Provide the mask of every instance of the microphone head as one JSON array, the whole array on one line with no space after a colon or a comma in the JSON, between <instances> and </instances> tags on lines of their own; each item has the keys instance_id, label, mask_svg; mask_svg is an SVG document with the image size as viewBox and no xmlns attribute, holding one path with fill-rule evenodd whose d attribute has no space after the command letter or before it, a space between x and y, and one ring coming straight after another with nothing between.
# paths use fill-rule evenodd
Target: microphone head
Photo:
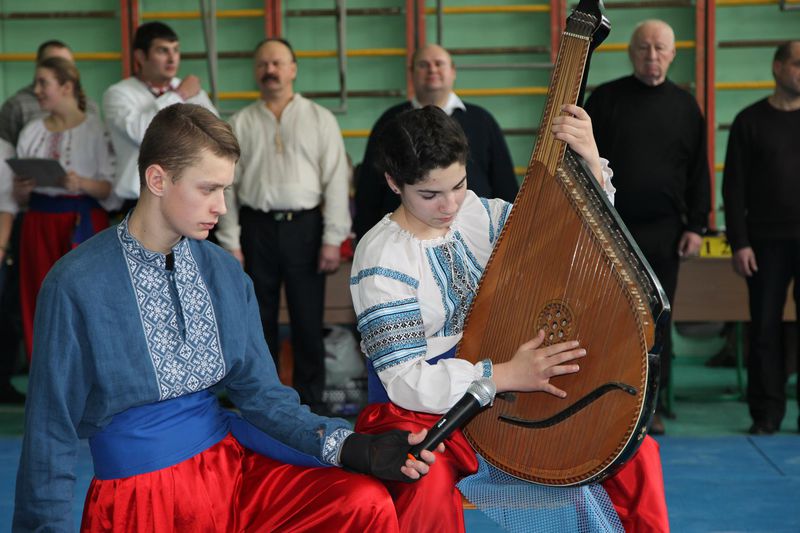
<instances>
[{"instance_id":1,"label":"microphone head","mask_svg":"<svg viewBox=\"0 0 800 533\"><path fill-rule=\"evenodd\" d=\"M486 377L473 381L466 391L477 399L481 407L484 407L492 402L496 393L496 386L492 379L487 377Z\"/></svg>"}]
</instances>

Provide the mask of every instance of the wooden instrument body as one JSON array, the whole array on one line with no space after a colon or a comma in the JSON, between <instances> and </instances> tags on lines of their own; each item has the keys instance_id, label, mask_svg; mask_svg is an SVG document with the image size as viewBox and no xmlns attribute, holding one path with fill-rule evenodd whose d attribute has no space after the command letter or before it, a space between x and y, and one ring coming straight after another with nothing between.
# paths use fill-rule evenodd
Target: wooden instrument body
<instances>
[{"instance_id":1,"label":"wooden instrument body","mask_svg":"<svg viewBox=\"0 0 800 533\"><path fill-rule=\"evenodd\" d=\"M464 429L468 440L489 462L516 477L547 485L576 485L601 480L623 464L638 447L654 407L661 334L670 309L662 289L617 214L582 160L549 134L551 122L563 103L576 103L582 81L589 44L583 36L564 35L538 140L524 183L485 270L467 319L456 356L473 361L490 358L497 364L511 359L518 347L544 329L546 345L576 339L588 351L577 374L553 378L551 382L569 393L565 400L542 392L499 394L492 407L478 414ZM564 65L564 46L574 47L566 59L575 65Z\"/></svg>"}]
</instances>

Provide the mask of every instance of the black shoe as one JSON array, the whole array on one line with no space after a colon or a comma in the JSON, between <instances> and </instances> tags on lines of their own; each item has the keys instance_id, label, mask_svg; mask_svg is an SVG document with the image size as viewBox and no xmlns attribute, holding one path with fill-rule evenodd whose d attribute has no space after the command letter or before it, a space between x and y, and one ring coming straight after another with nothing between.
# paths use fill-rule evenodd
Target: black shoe
<instances>
[{"instance_id":1,"label":"black shoe","mask_svg":"<svg viewBox=\"0 0 800 533\"><path fill-rule=\"evenodd\" d=\"M10 383L0 385L0 404L12 404L21 405L25 403L26 396L15 389Z\"/></svg>"},{"instance_id":2,"label":"black shoe","mask_svg":"<svg viewBox=\"0 0 800 533\"><path fill-rule=\"evenodd\" d=\"M754 422L749 429L748 433L752 435L771 435L776 432L776 428L771 424L763 422Z\"/></svg>"},{"instance_id":3,"label":"black shoe","mask_svg":"<svg viewBox=\"0 0 800 533\"><path fill-rule=\"evenodd\" d=\"M649 434L652 435L665 435L665 427L660 414L656 413L653 417L650 423Z\"/></svg>"}]
</instances>

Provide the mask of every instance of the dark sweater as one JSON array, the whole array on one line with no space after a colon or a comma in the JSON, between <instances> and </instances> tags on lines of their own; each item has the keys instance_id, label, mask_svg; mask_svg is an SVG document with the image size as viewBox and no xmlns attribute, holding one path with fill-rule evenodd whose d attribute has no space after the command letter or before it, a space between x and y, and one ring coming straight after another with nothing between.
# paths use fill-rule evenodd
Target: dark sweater
<instances>
[{"instance_id":1,"label":"dark sweater","mask_svg":"<svg viewBox=\"0 0 800 533\"><path fill-rule=\"evenodd\" d=\"M750 239L800 239L800 110L782 111L771 106L766 98L742 110L736 117L732 125L728 141L724 173L723 188L727 237L734 250L750 246Z\"/></svg>"},{"instance_id":2,"label":"dark sweater","mask_svg":"<svg viewBox=\"0 0 800 533\"><path fill-rule=\"evenodd\" d=\"M669 80L655 87L645 85L631 75L599 86L592 93L585 106L593 121L593 129L600 155L608 159L614 172L613 183L616 188L615 207L627 225L651 224L660 220L683 220L684 229L702 234L706 227L710 208L710 182L706 151L704 119L694 98Z\"/></svg>"},{"instance_id":3,"label":"dark sweater","mask_svg":"<svg viewBox=\"0 0 800 533\"><path fill-rule=\"evenodd\" d=\"M513 203L518 191L518 185L509 151L499 126L489 112L478 106L465 103L466 112L457 108L452 116L461 126L468 140L470 153L467 163L467 186L480 197L501 198ZM390 191L386 182L383 170L377 168L377 151L376 134L392 117L412 108L411 102L407 102L390 108L379 118L372 130L363 160L358 173L356 187L354 229L358 238L362 236L378 222L385 214L394 210L399 206L399 197Z\"/></svg>"}]
</instances>

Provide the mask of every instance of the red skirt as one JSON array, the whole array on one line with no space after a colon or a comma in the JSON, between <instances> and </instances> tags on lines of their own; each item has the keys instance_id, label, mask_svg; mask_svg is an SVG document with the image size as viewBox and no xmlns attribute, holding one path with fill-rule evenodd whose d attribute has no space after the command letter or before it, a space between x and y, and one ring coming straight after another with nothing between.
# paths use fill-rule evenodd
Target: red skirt
<instances>
[{"instance_id":1,"label":"red skirt","mask_svg":"<svg viewBox=\"0 0 800 533\"><path fill-rule=\"evenodd\" d=\"M478 468L475 453L460 430L445 441L446 449L444 454L437 454L436 462L428 475L415 484L385 483L395 501L401 532L439 531L460 533L464 531L462 497L455 485L462 478L475 472ZM647 436L637 452L616 474L602 483L612 502L627 533L644 533L669 532L669 526L659 448L655 440ZM355 430L367 433L377 433L393 429L416 431L431 427L441 416L408 411L390 403L368 405L358 418ZM441 505L450 500L451 505Z\"/></svg>"},{"instance_id":2,"label":"red skirt","mask_svg":"<svg viewBox=\"0 0 800 533\"><path fill-rule=\"evenodd\" d=\"M33 327L36 300L42 283L47 273L58 260L76 246L73 242L73 236L79 216L77 212L59 213L49 213L30 209L23 217L20 246L20 298L23 332L27 356L30 363L33 339ZM107 213L101 209L91 209L92 228L95 234L110 225Z\"/></svg>"},{"instance_id":3,"label":"red skirt","mask_svg":"<svg viewBox=\"0 0 800 533\"><path fill-rule=\"evenodd\" d=\"M477 456L459 429L444 441L446 449L444 453L436 453L436 462L426 476L414 483L384 482L394 501L401 532L425 532L458 533L465 531L461 494L455 486L460 479L476 472L478 467ZM398 429L415 432L431 427L441 416L408 411L390 403L368 405L357 418L356 431L372 434Z\"/></svg>"},{"instance_id":4,"label":"red skirt","mask_svg":"<svg viewBox=\"0 0 800 533\"><path fill-rule=\"evenodd\" d=\"M609 496L627 533L660 533L669 531L669 524L659 446L656 440L649 436L646 436L636 454L613 476L602 482L602 484Z\"/></svg>"},{"instance_id":5,"label":"red skirt","mask_svg":"<svg viewBox=\"0 0 800 533\"><path fill-rule=\"evenodd\" d=\"M398 524L392 499L380 482L368 476L346 472L339 468L307 468L284 464L244 449L233 436L229 436L203 452L176 465L153 472L115 480L93 480L86 497L81 528L85 532L180 533L333 531L398 532Z\"/></svg>"}]
</instances>

